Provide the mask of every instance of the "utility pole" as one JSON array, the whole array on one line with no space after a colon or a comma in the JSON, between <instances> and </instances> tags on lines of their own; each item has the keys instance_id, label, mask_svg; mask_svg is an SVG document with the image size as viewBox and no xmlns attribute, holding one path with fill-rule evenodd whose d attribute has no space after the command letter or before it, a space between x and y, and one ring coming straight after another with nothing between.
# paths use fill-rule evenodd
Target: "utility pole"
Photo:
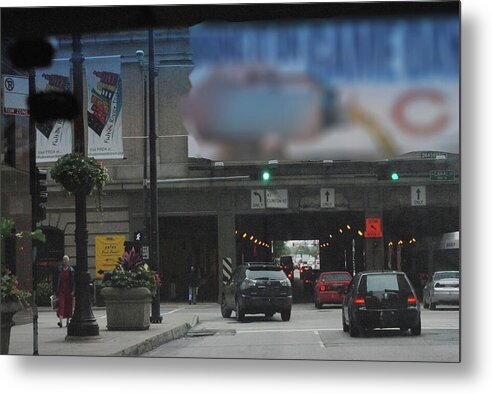
<instances>
[{"instance_id":1,"label":"utility pole","mask_svg":"<svg viewBox=\"0 0 492 394\"><path fill-rule=\"evenodd\" d=\"M31 204L31 231L35 231L37 224L38 194L36 188L36 134L35 121L30 113L29 122L29 164L30 182ZM33 239L32 240L32 292L33 333L33 355L39 355L38 350L38 322L37 291L37 241ZM35 81L35 71L32 67L29 71L29 77L28 81L29 85L29 96L32 97L36 94Z\"/></svg>"},{"instance_id":2,"label":"utility pole","mask_svg":"<svg viewBox=\"0 0 492 394\"><path fill-rule=\"evenodd\" d=\"M156 165L156 140L157 142L155 115L155 87L154 42L154 31L151 27L148 32L149 50L149 63L148 67L149 91L149 143L150 165L150 257L155 271L160 274L159 254L159 237L158 214L157 168ZM151 323L162 323L162 317L160 314L160 289L157 287L152 303L152 313L150 319Z\"/></svg>"},{"instance_id":3,"label":"utility pole","mask_svg":"<svg viewBox=\"0 0 492 394\"><path fill-rule=\"evenodd\" d=\"M89 285L91 279L88 269L87 247L88 242L86 197L85 190L79 190L75 192L75 203L76 225L75 231L76 253L77 260L75 278L75 295L76 299L73 317L70 322L67 331L69 337L99 336L99 328L92 311ZM75 153L85 155L85 133L83 117L84 104L82 63L84 62L84 57L81 51L82 47L80 34L73 34L72 38L73 54L70 60L73 65L73 93L79 105L79 111L74 120L74 131Z\"/></svg>"}]
</instances>

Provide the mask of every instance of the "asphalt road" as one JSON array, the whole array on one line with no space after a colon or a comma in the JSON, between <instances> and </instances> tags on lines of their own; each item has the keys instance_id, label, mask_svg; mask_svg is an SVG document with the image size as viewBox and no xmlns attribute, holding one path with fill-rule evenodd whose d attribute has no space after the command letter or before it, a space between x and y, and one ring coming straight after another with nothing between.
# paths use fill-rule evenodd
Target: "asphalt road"
<instances>
[{"instance_id":1,"label":"asphalt road","mask_svg":"<svg viewBox=\"0 0 492 394\"><path fill-rule=\"evenodd\" d=\"M283 322L278 313L271 318L266 318L262 315L246 315L246 322L236 322L234 311L231 318L225 319L221 317L219 304L200 304L176 308L174 313L191 313L199 315L200 323L184 338L171 342L143 355L143 357L178 357L278 359L317 360L360 360L393 361L458 362L460 338L458 309L445 307L432 311L422 309L422 335L415 337L397 330L376 330L366 337L352 338L341 330L341 309L337 306L326 306L318 311L312 303L294 304L290 322Z\"/></svg>"}]
</instances>

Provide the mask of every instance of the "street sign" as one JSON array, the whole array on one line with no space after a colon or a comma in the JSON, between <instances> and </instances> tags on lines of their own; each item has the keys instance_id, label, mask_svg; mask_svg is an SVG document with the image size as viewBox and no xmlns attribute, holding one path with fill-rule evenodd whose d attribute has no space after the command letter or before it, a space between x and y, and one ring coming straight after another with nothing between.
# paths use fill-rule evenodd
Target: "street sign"
<instances>
[{"instance_id":1,"label":"street sign","mask_svg":"<svg viewBox=\"0 0 492 394\"><path fill-rule=\"evenodd\" d=\"M255 190L251 190L251 209L264 209L265 207L265 194L263 189L257 189Z\"/></svg>"},{"instance_id":2,"label":"street sign","mask_svg":"<svg viewBox=\"0 0 492 394\"><path fill-rule=\"evenodd\" d=\"M335 206L335 189L333 188L321 188L320 191L320 207L323 208L334 208Z\"/></svg>"},{"instance_id":3,"label":"street sign","mask_svg":"<svg viewBox=\"0 0 492 394\"><path fill-rule=\"evenodd\" d=\"M454 181L455 179L455 172L452 170L432 170L429 172L430 178L430 180L435 181Z\"/></svg>"},{"instance_id":4,"label":"street sign","mask_svg":"<svg viewBox=\"0 0 492 394\"><path fill-rule=\"evenodd\" d=\"M120 257L124 254L125 248L124 244L125 242L125 236L116 235L112 236L95 236L96 276L99 278L103 276L99 273L100 270L107 271L114 269Z\"/></svg>"},{"instance_id":5,"label":"street sign","mask_svg":"<svg viewBox=\"0 0 492 394\"><path fill-rule=\"evenodd\" d=\"M426 204L426 187L424 186L412 186L411 189L411 205L414 206L425 206Z\"/></svg>"},{"instance_id":6,"label":"street sign","mask_svg":"<svg viewBox=\"0 0 492 394\"><path fill-rule=\"evenodd\" d=\"M28 78L9 75L4 75L2 78L3 100L3 113L7 115L12 115L29 116L27 101L27 98L29 94L29 87Z\"/></svg>"},{"instance_id":7,"label":"street sign","mask_svg":"<svg viewBox=\"0 0 492 394\"><path fill-rule=\"evenodd\" d=\"M366 238L380 238L384 235L382 235L381 226L381 218L366 218L366 229L365 234L364 234Z\"/></svg>"},{"instance_id":8,"label":"street sign","mask_svg":"<svg viewBox=\"0 0 492 394\"><path fill-rule=\"evenodd\" d=\"M142 247L142 257L144 260L148 260L149 258L149 246L145 245L143 246Z\"/></svg>"},{"instance_id":9,"label":"street sign","mask_svg":"<svg viewBox=\"0 0 492 394\"><path fill-rule=\"evenodd\" d=\"M266 204L267 208L288 208L288 193L287 189L279 189L277 190L266 190Z\"/></svg>"}]
</instances>

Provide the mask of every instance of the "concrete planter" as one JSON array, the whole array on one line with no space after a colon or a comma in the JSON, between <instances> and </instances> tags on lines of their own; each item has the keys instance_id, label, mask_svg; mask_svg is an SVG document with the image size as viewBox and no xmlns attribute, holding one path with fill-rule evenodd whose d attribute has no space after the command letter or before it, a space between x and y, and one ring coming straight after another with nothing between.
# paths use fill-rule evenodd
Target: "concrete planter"
<instances>
[{"instance_id":1,"label":"concrete planter","mask_svg":"<svg viewBox=\"0 0 492 394\"><path fill-rule=\"evenodd\" d=\"M145 330L149 329L152 298L152 295L149 289L145 287L127 289L108 287L101 289L101 294L104 298L106 304L107 330L118 330L122 331L131 330Z\"/></svg>"},{"instance_id":2,"label":"concrete planter","mask_svg":"<svg viewBox=\"0 0 492 394\"><path fill-rule=\"evenodd\" d=\"M14 324L12 319L15 313L23 309L23 305L19 302L6 302L1 304L0 303L1 321L1 331L0 329L1 343L0 354L8 354L9 350L10 338L11 328Z\"/></svg>"}]
</instances>

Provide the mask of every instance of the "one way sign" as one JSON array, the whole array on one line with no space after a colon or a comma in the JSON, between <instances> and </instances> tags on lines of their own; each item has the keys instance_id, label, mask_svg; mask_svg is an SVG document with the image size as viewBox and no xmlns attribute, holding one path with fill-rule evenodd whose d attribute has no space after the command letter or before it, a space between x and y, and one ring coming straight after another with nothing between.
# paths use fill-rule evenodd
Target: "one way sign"
<instances>
[{"instance_id":1,"label":"one way sign","mask_svg":"<svg viewBox=\"0 0 492 394\"><path fill-rule=\"evenodd\" d=\"M333 188L321 188L320 191L320 204L321 208L334 208L335 206L335 189Z\"/></svg>"},{"instance_id":2,"label":"one way sign","mask_svg":"<svg viewBox=\"0 0 492 394\"><path fill-rule=\"evenodd\" d=\"M411 189L411 205L414 206L425 206L426 204L426 187L424 186L412 186Z\"/></svg>"}]
</instances>

